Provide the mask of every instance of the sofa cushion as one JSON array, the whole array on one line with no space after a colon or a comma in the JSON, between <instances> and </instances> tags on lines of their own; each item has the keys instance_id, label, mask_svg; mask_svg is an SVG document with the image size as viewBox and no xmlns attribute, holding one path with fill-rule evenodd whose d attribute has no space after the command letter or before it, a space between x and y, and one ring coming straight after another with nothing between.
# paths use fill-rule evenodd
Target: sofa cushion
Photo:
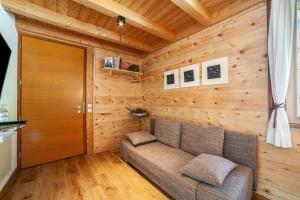
<instances>
[{"instance_id":1,"label":"sofa cushion","mask_svg":"<svg viewBox=\"0 0 300 200\"><path fill-rule=\"evenodd\" d=\"M256 135L237 133L239 132L225 131L224 144L224 157L238 164L243 165L250 167L253 171L254 180L253 181L253 189L256 190L256 184L257 186L256 179L256 150L257 142Z\"/></svg>"},{"instance_id":2,"label":"sofa cushion","mask_svg":"<svg viewBox=\"0 0 300 200\"><path fill-rule=\"evenodd\" d=\"M187 164L185 165L181 171L184 174L190 177L199 181L203 182L216 186L220 186L223 182L226 177L237 165L234 163L222 157L217 156L209 154L200 154L200 155L196 157Z\"/></svg>"},{"instance_id":3,"label":"sofa cushion","mask_svg":"<svg viewBox=\"0 0 300 200\"><path fill-rule=\"evenodd\" d=\"M174 121L163 119L156 119L155 121L155 125L154 132L157 139L160 142L175 148L180 148L181 130L181 122Z\"/></svg>"},{"instance_id":4,"label":"sofa cushion","mask_svg":"<svg viewBox=\"0 0 300 200\"><path fill-rule=\"evenodd\" d=\"M252 195L252 191L253 175L251 168L250 168L246 166L238 165L227 177L221 186L217 187L204 183L199 183L198 187L197 188L197 199L200 200L251 200Z\"/></svg>"},{"instance_id":5,"label":"sofa cushion","mask_svg":"<svg viewBox=\"0 0 300 200\"><path fill-rule=\"evenodd\" d=\"M141 132L135 132L127 133L126 135L129 141L135 146L141 145L155 141L156 141L156 140L155 136L149 133L144 131L139 131Z\"/></svg>"},{"instance_id":6,"label":"sofa cushion","mask_svg":"<svg viewBox=\"0 0 300 200\"><path fill-rule=\"evenodd\" d=\"M137 147L133 147L128 140L123 140L121 144L121 152L122 158L131 164L137 169L159 186L170 195L174 198L180 200L196 200L196 192L197 186L199 182L182 175L180 169L187 163L194 158L194 156L179 149L173 148L158 142L155 142Z\"/></svg>"},{"instance_id":7,"label":"sofa cushion","mask_svg":"<svg viewBox=\"0 0 300 200\"><path fill-rule=\"evenodd\" d=\"M215 127L210 127L206 126L184 123L183 122L182 127L181 149L194 155L198 155L202 153L212 154L220 156L223 156L224 131L224 129L223 128Z\"/></svg>"}]
</instances>

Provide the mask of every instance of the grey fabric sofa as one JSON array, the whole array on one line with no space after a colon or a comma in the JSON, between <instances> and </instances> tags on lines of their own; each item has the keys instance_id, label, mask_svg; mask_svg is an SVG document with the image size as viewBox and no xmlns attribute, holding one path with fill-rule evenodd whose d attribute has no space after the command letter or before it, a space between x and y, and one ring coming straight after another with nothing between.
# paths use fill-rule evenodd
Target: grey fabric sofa
<instances>
[{"instance_id":1,"label":"grey fabric sofa","mask_svg":"<svg viewBox=\"0 0 300 200\"><path fill-rule=\"evenodd\" d=\"M199 148L196 145L201 145L201 141L198 141L187 134L183 132L184 123L177 122L159 119L151 120L150 130L152 134L165 131L173 131L175 136L169 139L175 144L180 144L179 147L173 147L158 141L134 147L126 138L121 143L121 156L123 160L129 163L151 180L172 197L178 200L250 200L252 196L252 191L256 186L256 136L225 131L223 143L223 156L228 159L238 164L238 165L226 178L222 185L218 187L203 183L183 175L179 170L197 155L185 151L181 148L188 145L183 145L183 141L189 141L189 147ZM210 131L219 131L215 128L205 127L209 134L214 134ZM193 125L193 130L203 129L203 126L197 125ZM174 140L178 135L180 133L179 141ZM163 138L163 142L169 138ZM182 138L184 134L185 139Z\"/></svg>"}]
</instances>

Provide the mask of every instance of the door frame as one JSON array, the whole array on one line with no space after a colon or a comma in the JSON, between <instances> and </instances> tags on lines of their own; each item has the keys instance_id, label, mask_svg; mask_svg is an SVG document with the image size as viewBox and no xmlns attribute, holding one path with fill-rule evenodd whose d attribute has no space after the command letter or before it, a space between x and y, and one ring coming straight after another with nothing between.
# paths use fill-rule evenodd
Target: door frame
<instances>
[{"instance_id":1,"label":"door frame","mask_svg":"<svg viewBox=\"0 0 300 200\"><path fill-rule=\"evenodd\" d=\"M83 86L83 113L84 111L83 118L83 155L89 154L94 152L88 151L88 149L93 149L93 143L89 144L87 134L89 133L93 138L93 133L88 128L87 124L93 113L88 113L87 104L88 106L87 98L89 89L87 82L88 59L87 57L88 47L78 44L76 44L58 39L53 38L45 37L38 35L27 33L18 33L18 51L17 82L18 80L17 87L17 113L18 119L21 119L21 97L22 89L21 91L22 69L22 40L23 36L25 36L43 40L45 41L52 42L65 45L83 49L84 53ZM17 150L18 156L17 163L17 167L21 169L21 154L22 156L21 147L21 138L22 130L19 130L17 140ZM91 69L93 72L93 67ZM92 65L93 66L93 62Z\"/></svg>"}]
</instances>

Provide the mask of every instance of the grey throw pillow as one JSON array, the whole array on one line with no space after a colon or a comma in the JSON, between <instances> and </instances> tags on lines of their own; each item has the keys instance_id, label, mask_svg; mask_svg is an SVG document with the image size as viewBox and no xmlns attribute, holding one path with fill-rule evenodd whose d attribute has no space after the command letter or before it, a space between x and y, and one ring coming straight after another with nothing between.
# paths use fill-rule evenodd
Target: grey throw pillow
<instances>
[{"instance_id":1,"label":"grey throw pillow","mask_svg":"<svg viewBox=\"0 0 300 200\"><path fill-rule=\"evenodd\" d=\"M216 186L220 186L223 182L228 174L238 165L225 158L209 154L200 154L200 155L196 157L187 164L181 170L181 172L185 175L197 180L203 182Z\"/></svg>"},{"instance_id":2,"label":"grey throw pillow","mask_svg":"<svg viewBox=\"0 0 300 200\"><path fill-rule=\"evenodd\" d=\"M141 131L139 132L135 132L127 133L126 135L129 141L135 146L136 146L152 142L156 141L156 137L153 135L147 132Z\"/></svg>"}]
</instances>

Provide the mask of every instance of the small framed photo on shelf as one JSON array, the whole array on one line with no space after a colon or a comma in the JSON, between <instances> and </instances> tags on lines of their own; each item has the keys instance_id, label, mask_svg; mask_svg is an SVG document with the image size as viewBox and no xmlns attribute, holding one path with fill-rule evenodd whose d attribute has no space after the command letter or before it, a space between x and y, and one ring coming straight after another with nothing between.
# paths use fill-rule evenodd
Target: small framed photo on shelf
<instances>
[{"instance_id":1,"label":"small framed photo on shelf","mask_svg":"<svg viewBox=\"0 0 300 200\"><path fill-rule=\"evenodd\" d=\"M180 68L180 87L184 88L185 87L192 87L199 86L200 84L199 64L195 64L191 65Z\"/></svg>"},{"instance_id":2,"label":"small framed photo on shelf","mask_svg":"<svg viewBox=\"0 0 300 200\"><path fill-rule=\"evenodd\" d=\"M172 70L164 72L164 89L174 89L179 88L179 70L177 69L173 70Z\"/></svg>"},{"instance_id":3,"label":"small framed photo on shelf","mask_svg":"<svg viewBox=\"0 0 300 200\"><path fill-rule=\"evenodd\" d=\"M222 57L224 58L220 58L208 61L202 63L202 85L209 85L220 84L224 84L228 83L228 57Z\"/></svg>"},{"instance_id":4,"label":"small framed photo on shelf","mask_svg":"<svg viewBox=\"0 0 300 200\"><path fill-rule=\"evenodd\" d=\"M113 60L113 68L120 69L121 63L120 64L121 60L120 57L116 56L118 57L114 57Z\"/></svg>"},{"instance_id":5,"label":"small framed photo on shelf","mask_svg":"<svg viewBox=\"0 0 300 200\"><path fill-rule=\"evenodd\" d=\"M111 68L113 67L113 57L105 57L104 62L104 67Z\"/></svg>"}]
</instances>

